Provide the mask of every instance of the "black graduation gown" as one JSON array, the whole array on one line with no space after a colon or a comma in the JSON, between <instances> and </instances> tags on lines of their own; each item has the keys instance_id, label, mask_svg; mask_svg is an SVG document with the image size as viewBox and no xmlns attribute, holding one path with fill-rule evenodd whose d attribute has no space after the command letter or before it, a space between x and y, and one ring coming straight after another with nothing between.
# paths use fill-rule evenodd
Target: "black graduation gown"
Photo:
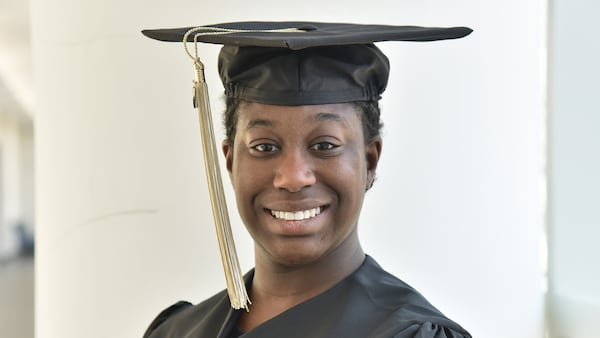
<instances>
[{"instance_id":1,"label":"black graduation gown","mask_svg":"<svg viewBox=\"0 0 600 338\"><path fill-rule=\"evenodd\" d=\"M384 337L407 338L471 338L470 334L457 324L447 318L435 308L421 295L410 286L383 270L371 257L367 256L360 268L327 291L280 314L241 336L245 338L354 338ZM226 291L223 291L195 306L185 302L180 302L163 311L151 324L144 336L148 338L227 338L236 322L241 310L232 310ZM247 276L247 281L251 281L253 274L252 270Z\"/></svg>"}]
</instances>

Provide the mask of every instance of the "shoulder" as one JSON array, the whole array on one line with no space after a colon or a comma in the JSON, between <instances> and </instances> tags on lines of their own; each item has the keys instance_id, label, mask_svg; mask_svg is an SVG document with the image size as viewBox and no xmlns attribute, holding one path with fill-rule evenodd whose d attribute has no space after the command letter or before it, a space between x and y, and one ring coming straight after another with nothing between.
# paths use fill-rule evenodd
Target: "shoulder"
<instances>
[{"instance_id":1,"label":"shoulder","mask_svg":"<svg viewBox=\"0 0 600 338\"><path fill-rule=\"evenodd\" d=\"M145 338L174 337L186 336L193 332L218 332L227 316L230 308L227 293L223 291L196 305L193 305L186 301L180 301L172 305L160 312L158 316L151 322L143 337Z\"/></svg>"},{"instance_id":2,"label":"shoulder","mask_svg":"<svg viewBox=\"0 0 600 338\"><path fill-rule=\"evenodd\" d=\"M394 314L378 324L375 330L372 331L370 337L416 338L473 338L470 334L458 324L446 318L442 317L411 319L404 318L404 315Z\"/></svg>"},{"instance_id":3,"label":"shoulder","mask_svg":"<svg viewBox=\"0 0 600 338\"><path fill-rule=\"evenodd\" d=\"M411 338L473 338L468 332L461 328L457 328L454 324L449 325L449 326L437 323L426 322L424 323L414 323L408 326L404 325L400 326L396 323L392 323L387 327L380 327L379 330L373 332L371 337Z\"/></svg>"},{"instance_id":4,"label":"shoulder","mask_svg":"<svg viewBox=\"0 0 600 338\"><path fill-rule=\"evenodd\" d=\"M415 315L420 314L436 316L441 314L422 294L408 284L386 271L371 257L367 256L363 264L350 278L356 289L365 295L374 306L391 311L396 311L402 309L407 311L407 315L413 314Z\"/></svg>"},{"instance_id":5,"label":"shoulder","mask_svg":"<svg viewBox=\"0 0 600 338\"><path fill-rule=\"evenodd\" d=\"M472 338L472 336L466 331L460 327L456 328L457 324L453 323L447 326L435 323L428 322L420 325L419 329L414 337L433 338ZM393 336L396 338L401 338L398 336Z\"/></svg>"},{"instance_id":6,"label":"shoulder","mask_svg":"<svg viewBox=\"0 0 600 338\"><path fill-rule=\"evenodd\" d=\"M183 301L179 301L160 312L159 314L151 323L142 337L148 337L162 324L169 318L179 312L193 305L189 302Z\"/></svg>"},{"instance_id":7,"label":"shoulder","mask_svg":"<svg viewBox=\"0 0 600 338\"><path fill-rule=\"evenodd\" d=\"M359 298L367 298L373 311L379 313L378 324L375 329L373 337L395 337L400 338L411 337L467 338L472 337L460 325L448 318L429 302L424 296L411 286L384 270L368 255L364 264L353 276L353 283L357 284L358 288L363 295Z\"/></svg>"}]
</instances>

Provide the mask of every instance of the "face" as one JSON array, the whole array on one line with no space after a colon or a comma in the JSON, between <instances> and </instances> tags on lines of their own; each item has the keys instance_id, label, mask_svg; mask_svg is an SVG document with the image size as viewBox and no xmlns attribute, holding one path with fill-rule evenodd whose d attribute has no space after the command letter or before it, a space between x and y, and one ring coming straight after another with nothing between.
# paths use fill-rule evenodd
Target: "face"
<instances>
[{"instance_id":1,"label":"face","mask_svg":"<svg viewBox=\"0 0 600 338\"><path fill-rule=\"evenodd\" d=\"M365 142L359 113L350 104L339 104L296 106L279 106L254 103L243 103L239 108L234 145L224 142L223 148L240 215L255 242L257 258L262 257L277 264L300 265L314 262L354 242L358 245L356 227L365 192L374 176L381 149L381 138Z\"/></svg>"}]
</instances>

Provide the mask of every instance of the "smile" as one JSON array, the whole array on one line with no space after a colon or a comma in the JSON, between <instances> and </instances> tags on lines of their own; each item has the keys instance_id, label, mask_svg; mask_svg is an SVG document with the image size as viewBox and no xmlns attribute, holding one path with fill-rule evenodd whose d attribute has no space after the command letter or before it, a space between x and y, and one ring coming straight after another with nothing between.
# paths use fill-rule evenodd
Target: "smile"
<instances>
[{"instance_id":1,"label":"smile","mask_svg":"<svg viewBox=\"0 0 600 338\"><path fill-rule=\"evenodd\" d=\"M320 214L322 208L320 207L302 211L295 211L291 212L281 211L270 210L271 215L276 218L279 219L291 221L291 220L298 221L308 219Z\"/></svg>"}]
</instances>

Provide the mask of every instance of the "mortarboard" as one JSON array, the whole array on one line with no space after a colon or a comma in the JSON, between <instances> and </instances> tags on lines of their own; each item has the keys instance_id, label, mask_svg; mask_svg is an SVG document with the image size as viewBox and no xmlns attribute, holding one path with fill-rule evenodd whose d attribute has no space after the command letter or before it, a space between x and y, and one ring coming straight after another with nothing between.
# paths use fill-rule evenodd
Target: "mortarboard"
<instances>
[{"instance_id":1,"label":"mortarboard","mask_svg":"<svg viewBox=\"0 0 600 338\"><path fill-rule=\"evenodd\" d=\"M226 96L251 101L269 104L292 105L318 104L377 100L386 87L389 71L389 60L373 43L381 41L428 41L459 38L469 34L471 29L464 27L440 28L409 26L367 25L339 23L297 22L237 22L197 27L151 30L144 30L143 34L151 38L163 41L195 41L224 45L219 56L219 73L224 85Z\"/></svg>"},{"instance_id":2,"label":"mortarboard","mask_svg":"<svg viewBox=\"0 0 600 338\"><path fill-rule=\"evenodd\" d=\"M249 301L236 254L221 181L206 85L204 81L204 66L198 56L198 42L202 42L223 45L218 60L219 73L225 89L225 95L230 98L275 105L304 105L378 100L385 89L389 74L389 60L373 43L384 41L413 41L420 42L462 38L473 31L466 27L439 28L435 27L403 26L308 22L235 22L204 26L166 29L144 30L143 34L153 39L164 41L183 42L186 52L193 60L198 75L194 85L194 104L198 109L210 197L231 304L235 309L248 308ZM194 55L188 49L188 43L194 43Z\"/></svg>"}]
</instances>

